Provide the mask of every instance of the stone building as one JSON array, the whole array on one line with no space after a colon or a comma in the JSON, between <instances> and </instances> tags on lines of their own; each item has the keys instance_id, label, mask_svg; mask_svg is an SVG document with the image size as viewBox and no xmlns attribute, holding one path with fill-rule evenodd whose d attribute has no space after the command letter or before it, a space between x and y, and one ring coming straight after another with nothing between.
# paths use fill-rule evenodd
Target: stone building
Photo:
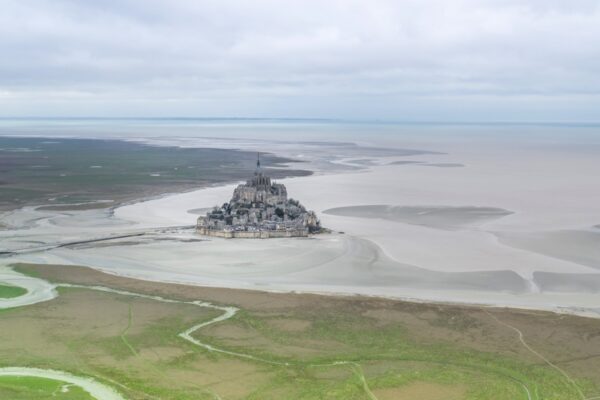
<instances>
[{"instance_id":1,"label":"stone building","mask_svg":"<svg viewBox=\"0 0 600 400\"><path fill-rule=\"evenodd\" d=\"M270 178L263 173L258 155L256 169L253 177L244 184L239 185L234 191L233 196L230 202L214 208L204 216L198 218L197 225L197 231L201 234L220 237L233 238L262 238L307 236L312 233L317 233L321 231L320 223L315 213L307 210L298 201L287 198L287 191L284 185L272 182Z\"/></svg>"}]
</instances>

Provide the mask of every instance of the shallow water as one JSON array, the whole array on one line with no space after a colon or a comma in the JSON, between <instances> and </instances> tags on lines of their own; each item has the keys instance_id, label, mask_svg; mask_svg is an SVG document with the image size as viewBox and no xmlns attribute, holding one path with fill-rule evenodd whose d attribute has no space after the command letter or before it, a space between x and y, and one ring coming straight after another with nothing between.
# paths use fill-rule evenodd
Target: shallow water
<instances>
[{"instance_id":1,"label":"shallow water","mask_svg":"<svg viewBox=\"0 0 600 400\"><path fill-rule=\"evenodd\" d=\"M0 265L0 283L2 283L27 289L27 293L21 296L12 298L0 298L0 309L6 309L29 305L50 300L57 296L55 285L43 280L25 276L16 272L10 268Z\"/></svg>"},{"instance_id":2,"label":"shallow water","mask_svg":"<svg viewBox=\"0 0 600 400\"><path fill-rule=\"evenodd\" d=\"M453 301L485 302L546 308L583 306L598 308L598 296L588 284L583 295L573 286L557 295L549 290L558 286L537 280L538 272L559 274L593 274L594 251L585 240L556 240L552 252L504 240L541 232L580 231L599 223L600 197L595 173L600 167L600 126L545 125L475 125L361 124L284 121L142 121L39 121L36 130L46 135L119 138L158 146L232 148L254 151L269 151L305 162L299 164L318 173L310 177L284 179L290 195L318 213L326 227L346 233L350 240L312 246L296 241L263 244L238 251L231 242L193 241L190 233L159 232L177 226L193 226L197 215L189 211L214 206L230 199L232 187L217 187L124 206L103 214L101 210L67 212L24 209L3 217L3 222L14 227L9 231L0 231L1 243L10 250L24 248L26 253L12 259L44 263L76 263L143 278L249 288L349 293ZM142 231L143 237L46 250L64 241L103 239ZM394 210L370 209L365 218L324 213L328 209L360 207L361 213L370 207L387 204L402 207ZM31 134L31 124L24 123L13 132ZM385 258L381 258L360 243L372 243ZM9 122L1 122L0 133L6 131ZM461 164L462 168L438 167ZM566 275L565 282L578 283ZM354 246L354 259L347 255ZM435 168L418 168L422 165L439 166Z\"/></svg>"},{"instance_id":3,"label":"shallow water","mask_svg":"<svg viewBox=\"0 0 600 400\"><path fill-rule=\"evenodd\" d=\"M27 377L37 377L69 383L80 387L87 392L94 398L98 400L126 400L117 391L91 378L81 377L62 371L47 369L30 368L20 367L9 367L5 368L0 368L0 376Z\"/></svg>"}]
</instances>

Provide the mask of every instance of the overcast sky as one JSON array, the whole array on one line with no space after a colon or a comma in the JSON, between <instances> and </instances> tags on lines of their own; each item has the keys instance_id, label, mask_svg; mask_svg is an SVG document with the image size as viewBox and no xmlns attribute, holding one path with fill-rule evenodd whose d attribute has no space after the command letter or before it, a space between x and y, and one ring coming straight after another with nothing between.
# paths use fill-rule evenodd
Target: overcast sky
<instances>
[{"instance_id":1,"label":"overcast sky","mask_svg":"<svg viewBox=\"0 0 600 400\"><path fill-rule=\"evenodd\" d=\"M0 116L100 116L299 117L455 121L600 121L600 0L397 0L283 1L122 0L3 0L0 4Z\"/></svg>"}]
</instances>

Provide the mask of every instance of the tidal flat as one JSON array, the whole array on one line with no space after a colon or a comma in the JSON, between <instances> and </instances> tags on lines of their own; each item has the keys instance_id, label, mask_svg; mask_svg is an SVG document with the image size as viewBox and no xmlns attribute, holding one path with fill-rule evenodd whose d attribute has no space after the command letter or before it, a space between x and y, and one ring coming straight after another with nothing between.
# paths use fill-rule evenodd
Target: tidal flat
<instances>
[{"instance_id":1,"label":"tidal flat","mask_svg":"<svg viewBox=\"0 0 600 400\"><path fill-rule=\"evenodd\" d=\"M2 311L0 322L0 367L26 366L60 370L92 378L115 389L126 399L280 399L284 395L296 399L454 399L458 400L507 399L577 399L594 397L600 393L600 382L596 372L600 367L600 358L591 355L600 345L600 320L538 311L406 302L357 296L339 297L199 287L143 281L110 275L83 267L50 265L19 264L15 270L57 284L80 285L76 287L58 287L58 297L49 301ZM199 301L239 308L233 316L211 324L193 333L193 337L217 350L211 351L182 339L179 334L193 325L212 320L220 314L217 310L195 306L184 301ZM32 389L0 379L0 397L12 396ZM172 303L100 290L99 287L171 299ZM54 399L73 398L56 391Z\"/></svg>"},{"instance_id":2,"label":"tidal flat","mask_svg":"<svg viewBox=\"0 0 600 400\"><path fill-rule=\"evenodd\" d=\"M25 206L2 214L0 236L4 284L27 285L8 272L5 266L20 263L19 270L39 277L28 294L0 301L13 306L0 312L0 359L7 360L0 368L15 367L50 369L93 379L116 390L128 399L261 399L278 398L321 399L581 399L598 397L600 288L597 265L599 192L594 184L599 157L590 148L555 147L539 146L474 144L467 146L435 138L430 144L401 138L387 147L373 137L373 147L348 143L291 141L278 133L276 140L232 139L159 137L120 142L147 149L163 146L175 160L181 148L225 147L245 150L249 162L230 184L198 184L199 190L173 186L168 195L146 198L155 190L167 190L169 182L155 187L133 184L137 192L125 200L97 195L82 199L73 191L66 198L43 196ZM314 172L312 176L278 179L292 196L316 211L330 233L301 240L231 241L201 237L191 228L198 215L230 198L237 181L251 177L257 151L271 152ZM163 179L163 173L154 167L142 170L146 180ZM85 173L102 174L106 163L90 161ZM225 318L220 310L200 305L206 302L238 310ZM418 168L422 164L462 164L464 168ZM12 146L10 153L30 158L31 148ZM275 168L285 176L295 164L283 163ZM99 179L104 194L111 194L112 186ZM31 163L31 170L43 171L41 160ZM131 188L116 185L115 194ZM76 264L119 276L106 275Z\"/></svg>"},{"instance_id":3,"label":"tidal flat","mask_svg":"<svg viewBox=\"0 0 600 400\"><path fill-rule=\"evenodd\" d=\"M509 210L492 207L454 206L402 206L380 205L363 205L359 206L340 207L324 210L323 213L332 215L386 220L441 229L458 229L483 223L512 214Z\"/></svg>"},{"instance_id":4,"label":"tidal flat","mask_svg":"<svg viewBox=\"0 0 600 400\"><path fill-rule=\"evenodd\" d=\"M256 161L256 153L232 149L184 148L173 146L154 146L121 140L80 139L20 137L0 137L0 211L17 209L26 205L43 205L48 209L59 211L113 207L121 203L166 193L179 192L214 185L244 180ZM275 178L311 175L310 171L290 168L287 164L294 160L265 153L261 158L264 165Z\"/></svg>"}]
</instances>

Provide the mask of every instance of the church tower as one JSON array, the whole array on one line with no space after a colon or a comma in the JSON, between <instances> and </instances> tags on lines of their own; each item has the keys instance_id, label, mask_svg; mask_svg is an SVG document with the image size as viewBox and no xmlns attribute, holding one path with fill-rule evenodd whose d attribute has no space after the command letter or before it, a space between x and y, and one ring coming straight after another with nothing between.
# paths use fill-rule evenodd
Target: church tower
<instances>
[{"instance_id":1,"label":"church tower","mask_svg":"<svg viewBox=\"0 0 600 400\"><path fill-rule=\"evenodd\" d=\"M266 191L270 191L271 186L271 182L270 177L264 175L261 167L260 160L260 153L257 153L257 157L256 168L253 179L249 182L250 186L254 186L257 190Z\"/></svg>"},{"instance_id":2,"label":"church tower","mask_svg":"<svg viewBox=\"0 0 600 400\"><path fill-rule=\"evenodd\" d=\"M260 154L261 153L257 152L257 159L256 166L255 175L262 175L262 171L260 161Z\"/></svg>"}]
</instances>

